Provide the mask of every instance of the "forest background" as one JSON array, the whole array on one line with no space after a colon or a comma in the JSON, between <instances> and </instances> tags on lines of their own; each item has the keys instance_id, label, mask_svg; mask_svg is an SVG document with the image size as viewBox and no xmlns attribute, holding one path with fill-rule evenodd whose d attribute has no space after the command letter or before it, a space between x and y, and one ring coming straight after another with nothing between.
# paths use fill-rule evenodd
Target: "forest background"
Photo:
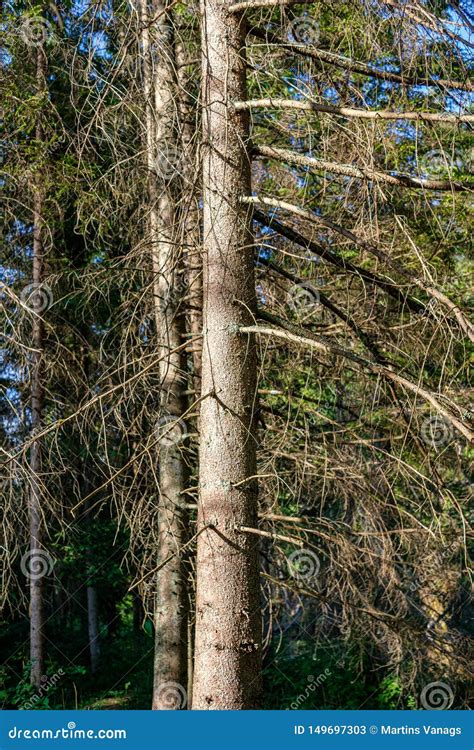
<instances>
[{"instance_id":1,"label":"forest background","mask_svg":"<svg viewBox=\"0 0 474 750\"><path fill-rule=\"evenodd\" d=\"M472 18L467 1L407 0L201 2L81 1L2 3L0 80L2 89L1 419L1 540L0 698L6 708L381 708L467 708L472 674L473 609L471 594L473 407L471 375L473 347L472 144Z\"/></svg>"}]
</instances>

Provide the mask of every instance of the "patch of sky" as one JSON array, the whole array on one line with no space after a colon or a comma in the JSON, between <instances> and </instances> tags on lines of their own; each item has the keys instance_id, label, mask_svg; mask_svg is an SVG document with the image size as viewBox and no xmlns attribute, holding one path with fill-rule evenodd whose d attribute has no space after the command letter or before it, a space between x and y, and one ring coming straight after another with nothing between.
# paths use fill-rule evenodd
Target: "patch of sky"
<instances>
[{"instance_id":1,"label":"patch of sky","mask_svg":"<svg viewBox=\"0 0 474 750\"><path fill-rule=\"evenodd\" d=\"M257 300L260 304L265 305L267 304L268 299L265 293L263 286L259 283L257 283L256 286L256 292Z\"/></svg>"},{"instance_id":2,"label":"patch of sky","mask_svg":"<svg viewBox=\"0 0 474 750\"><path fill-rule=\"evenodd\" d=\"M1 265L0 268L0 289L2 284L9 286L13 284L24 276L18 269L14 269Z\"/></svg>"},{"instance_id":3,"label":"patch of sky","mask_svg":"<svg viewBox=\"0 0 474 750\"><path fill-rule=\"evenodd\" d=\"M96 253L91 257L91 263L96 264L94 265L99 265L105 262L107 256L105 251L101 251Z\"/></svg>"}]
</instances>

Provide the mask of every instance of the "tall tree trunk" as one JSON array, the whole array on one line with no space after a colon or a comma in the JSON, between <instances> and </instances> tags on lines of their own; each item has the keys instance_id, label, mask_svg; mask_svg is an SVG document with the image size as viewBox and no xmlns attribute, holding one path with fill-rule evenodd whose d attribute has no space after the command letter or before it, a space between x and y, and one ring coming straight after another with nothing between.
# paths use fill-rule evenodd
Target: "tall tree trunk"
<instances>
[{"instance_id":1,"label":"tall tree trunk","mask_svg":"<svg viewBox=\"0 0 474 750\"><path fill-rule=\"evenodd\" d=\"M153 297L155 322L157 331L161 330L161 312L159 283L159 253L156 244L159 223L158 202L158 194L156 176L156 132L154 86L154 67L152 59L152 52L153 48L150 39L150 22L147 4L149 0L140 0L140 16L141 50L143 61L143 87L145 111L145 138L148 200L148 225L153 281Z\"/></svg>"},{"instance_id":2,"label":"tall tree trunk","mask_svg":"<svg viewBox=\"0 0 474 750\"><path fill-rule=\"evenodd\" d=\"M87 602L88 628L89 648L91 672L93 674L97 673L98 669L100 654L99 628L98 621L98 609L97 590L94 585L87 585ZM91 560L91 550L88 550L88 556Z\"/></svg>"},{"instance_id":3,"label":"tall tree trunk","mask_svg":"<svg viewBox=\"0 0 474 750\"><path fill-rule=\"evenodd\" d=\"M250 324L256 307L252 237L249 212L239 201L239 196L250 194L250 166L246 151L249 124L246 115L233 109L232 102L246 98L245 27L242 15L230 13L224 0L202 0L203 88L203 196L204 328L202 374L202 392L205 397L201 404L199 531L205 529L198 538L197 553L196 632L193 709L249 709L259 707L261 690L261 624L258 547L254 537L240 532L239 526L257 526L256 440L255 435L256 363L255 344L252 338L239 333L239 327Z\"/></svg>"},{"instance_id":4,"label":"tall tree trunk","mask_svg":"<svg viewBox=\"0 0 474 750\"><path fill-rule=\"evenodd\" d=\"M30 452L30 471L31 475L30 488L30 565L34 571L33 566L43 560L44 565L43 536L44 528L42 514L41 446L38 440L33 440ZM40 571L40 575L32 575L30 582L30 658L31 664L30 681L36 688L40 687L44 669L43 604L43 589L44 577ZM43 368L44 350L44 323L42 318L43 312L39 305L32 315L32 337L33 351L31 361L31 420L33 436L40 429L44 405ZM43 282L44 268L44 253L42 228L44 199L41 181L37 175L34 189L33 244L33 294L41 298L40 287ZM45 88L46 59L43 46L39 44L36 55L36 76L38 93L42 94ZM41 143L43 139L43 130L41 120L41 112L38 112L35 136L37 142Z\"/></svg>"},{"instance_id":5,"label":"tall tree trunk","mask_svg":"<svg viewBox=\"0 0 474 750\"><path fill-rule=\"evenodd\" d=\"M90 664L91 673L95 674L98 670L100 655L100 636L98 609L98 598L96 584L91 580L93 576L94 550L90 536L93 528L93 520L91 502L86 499L84 508L86 531L89 538L86 551L87 577L86 593L87 601L87 611L88 633ZM92 474L92 467L88 467L86 459L82 463L82 472L81 485L83 496L87 498L93 489ZM85 383L89 386L90 378L90 367L89 344L85 343L82 352L82 366ZM87 342L88 336L88 328L84 326L81 332L83 340Z\"/></svg>"},{"instance_id":6,"label":"tall tree trunk","mask_svg":"<svg viewBox=\"0 0 474 750\"><path fill-rule=\"evenodd\" d=\"M192 341L191 346L194 370L194 391L195 399L199 398L201 393L202 359L202 260L199 199L201 195L201 176L198 160L198 150L196 140L197 123L195 114L196 110L189 90L191 86L186 70L188 63L185 44L181 41L176 47L176 54L179 90L178 99L183 150L182 169L183 182L182 189L181 229L183 246L185 250L187 281L187 295L188 325ZM199 431L199 418L197 422Z\"/></svg>"},{"instance_id":7,"label":"tall tree trunk","mask_svg":"<svg viewBox=\"0 0 474 750\"><path fill-rule=\"evenodd\" d=\"M190 92L193 86L187 71L189 62L187 45L181 39L176 46L176 56L179 88L178 101L183 151L182 167L181 226L182 245L184 250L186 277L186 329L190 337L193 368L192 384L193 388L193 400L197 401L201 394L202 366L202 250L199 201L202 193L201 176L196 139L199 129L196 120L197 107ZM192 588L188 587L189 608L188 613L188 656L187 685L188 709L190 709L193 685L194 629L195 602ZM200 404L196 404L196 423L198 435L200 430Z\"/></svg>"},{"instance_id":8,"label":"tall tree trunk","mask_svg":"<svg viewBox=\"0 0 474 750\"><path fill-rule=\"evenodd\" d=\"M94 551L89 540L89 545L86 551L87 570L87 584L86 589L87 603L88 636L91 674L95 674L98 670L100 655L100 648L98 606L98 602L97 589L95 583L91 581L94 558ZM92 526L92 519L90 516L90 503L86 502L85 509L87 524L87 531L90 533ZM85 473L83 484L86 497L92 489ZM84 463L84 472L87 472L87 465Z\"/></svg>"},{"instance_id":9,"label":"tall tree trunk","mask_svg":"<svg viewBox=\"0 0 474 750\"><path fill-rule=\"evenodd\" d=\"M150 220L155 299L155 312L159 342L161 390L160 394L159 445L159 472L160 494L158 527L159 535L158 565L171 558L158 572L155 611L155 656L152 709L180 709L186 706L185 695L187 680L187 613L188 609L185 562L181 551L187 536L186 496L187 472L183 452L185 429L180 419L185 409L184 391L186 387L184 354L175 350L183 344L184 336L183 316L176 290L179 285L182 261L177 207L179 191L179 168L180 148L178 142L176 99L176 72L172 17L167 8L171 0L154 0L152 14L159 19L158 24L151 29L158 54L153 63L151 57L153 52L146 22L142 22L142 38L145 63L145 87L147 95L147 142L150 173Z\"/></svg>"}]
</instances>

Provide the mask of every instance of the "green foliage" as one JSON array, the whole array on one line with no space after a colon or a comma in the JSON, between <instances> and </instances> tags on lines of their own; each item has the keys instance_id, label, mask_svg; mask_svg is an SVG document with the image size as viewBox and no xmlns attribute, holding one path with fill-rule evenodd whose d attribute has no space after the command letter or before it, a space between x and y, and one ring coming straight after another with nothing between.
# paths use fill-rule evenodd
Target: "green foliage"
<instances>
[{"instance_id":1,"label":"green foliage","mask_svg":"<svg viewBox=\"0 0 474 750\"><path fill-rule=\"evenodd\" d=\"M25 638L4 622L0 628L0 637L6 636L9 645L7 650L3 650L8 659L0 672L0 697L3 707L27 710L40 710L74 708L108 708L110 698L119 706L129 708L144 708L149 706L152 683L152 661L149 657L153 646L153 635L134 629L131 598L128 596L118 603L119 625L113 634L108 634L105 627L101 634L101 657L98 674L91 676L88 662L88 650L84 640L84 623L75 615L66 628L59 628L54 637L55 648L51 652L61 656L56 660L49 659L46 666L46 673L40 689L33 688L29 682L30 665L26 658ZM18 641L12 640L12 635L18 637ZM10 655L12 651L16 656L12 659Z\"/></svg>"},{"instance_id":2,"label":"green foliage","mask_svg":"<svg viewBox=\"0 0 474 750\"><path fill-rule=\"evenodd\" d=\"M381 707L376 705L379 689L371 680L370 675L361 671L354 648L346 644L334 642L327 645L317 645L309 639L290 642L281 648L282 653L268 654L266 661L268 665L264 669L264 680L266 701L265 708L272 709L316 710L327 709L351 709Z\"/></svg>"},{"instance_id":3,"label":"green foliage","mask_svg":"<svg viewBox=\"0 0 474 750\"><path fill-rule=\"evenodd\" d=\"M63 31L52 9L34 1L6 5L7 32L2 44L4 214L1 219L7 253L2 269L14 293L0 313L7 332L0 404L2 442L16 455L29 430L28 358L31 352L31 318L15 301L31 276L34 191L44 191L42 226L46 240L45 277L55 300L45 316L45 426L53 429L41 440L48 549L56 563L45 585L49 660L46 675L63 674L39 693L29 686L27 592L17 556L13 558L8 618L0 623L1 700L7 707L78 708L149 707L152 682L153 625L149 617L138 631L130 582L156 553L157 462L152 432L162 379L149 366L158 357L147 225L149 208L145 201L148 172L143 163L144 95L140 76L120 67L122 54L139 57L139 44L132 38L135 13L126 2L85 5L76 16L75 3L60 3L67 22ZM340 358L270 343L261 345L262 428L262 498L282 519L305 512L325 576L317 585L331 602L350 611L353 633L344 641L339 628L322 640L295 624L274 636L264 665L266 708L417 708L417 699L402 671L394 673L388 653L393 633L376 629L378 622L406 620L410 627L399 632L401 651L426 650L428 583L451 578L452 588L446 595L447 620L468 629L467 615L457 615L470 585L464 550L455 544L444 557L445 547L465 538L464 512L470 487L467 470L474 452L454 437L443 448L423 444L419 431L431 408ZM264 161L255 165L254 191L305 207L376 244L414 276L434 283L464 311L473 305L472 201L465 194L413 191ZM268 255L304 281L311 281L366 334L370 334L400 372L440 396L458 417L467 409L473 351L448 310L435 308L434 318L414 315L381 290L264 230L258 236ZM353 121L331 115L270 109L252 111L252 139L342 163L419 176L473 182L471 130L462 126ZM321 48L388 70L465 78L462 58L435 36L415 44L401 21L378 3L341 2L319 3L248 11L249 22L285 40L296 16L316 17ZM292 53L283 46L253 45L249 34L249 97L305 97L372 109L452 111L454 100L444 88L391 85ZM370 252L343 236L284 213L283 218L308 238L427 304L429 296ZM368 358L366 345L342 319L320 305L311 317L286 303L288 289L262 273L262 284L274 284L276 313ZM25 11L31 19L43 15L54 32L46 35L47 91L37 91L36 47L26 45L17 27ZM194 102L199 100L197 15L178 3L179 32L189 55L187 88ZM5 546L26 548L27 480L12 485L10 514L16 523ZM99 673L90 673L87 630L87 586L97 593L101 652ZM280 574L293 547L285 542L270 564ZM449 2L433 0L431 11L446 17ZM423 558L442 556L426 576ZM133 519L133 534L123 529L126 514ZM455 650L460 631L455 630L447 648ZM85 512L84 498L92 491L92 511ZM403 589L407 579L416 593L410 598ZM277 433L279 449L264 442ZM375 626L365 610L380 614ZM304 573L303 564L294 563L294 574ZM282 604L279 615L285 621L289 615ZM281 592L271 592L277 608Z\"/></svg>"}]
</instances>

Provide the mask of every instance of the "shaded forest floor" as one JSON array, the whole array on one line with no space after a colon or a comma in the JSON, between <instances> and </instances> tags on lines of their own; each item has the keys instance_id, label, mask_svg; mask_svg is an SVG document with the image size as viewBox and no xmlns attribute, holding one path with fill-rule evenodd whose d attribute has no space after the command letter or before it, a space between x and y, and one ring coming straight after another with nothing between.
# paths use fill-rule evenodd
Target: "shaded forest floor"
<instances>
[{"instance_id":1,"label":"shaded forest floor","mask_svg":"<svg viewBox=\"0 0 474 750\"><path fill-rule=\"evenodd\" d=\"M100 666L96 675L91 675L88 666L88 649L81 633L85 633L78 621L48 634L49 660L43 695L37 697L27 681L28 672L27 651L28 622L12 624L0 623L0 647L3 666L0 670L0 696L4 708L31 709L78 709L93 710L146 709L150 707L153 676L153 639L150 623L146 623L144 631L133 629L128 622L121 622L114 633L102 633ZM416 708L415 696L403 690L398 678L371 664L338 638L318 645L309 638L302 640L296 633L293 639L289 633L283 644L277 642L266 654L264 664L264 709L387 709Z\"/></svg>"}]
</instances>

